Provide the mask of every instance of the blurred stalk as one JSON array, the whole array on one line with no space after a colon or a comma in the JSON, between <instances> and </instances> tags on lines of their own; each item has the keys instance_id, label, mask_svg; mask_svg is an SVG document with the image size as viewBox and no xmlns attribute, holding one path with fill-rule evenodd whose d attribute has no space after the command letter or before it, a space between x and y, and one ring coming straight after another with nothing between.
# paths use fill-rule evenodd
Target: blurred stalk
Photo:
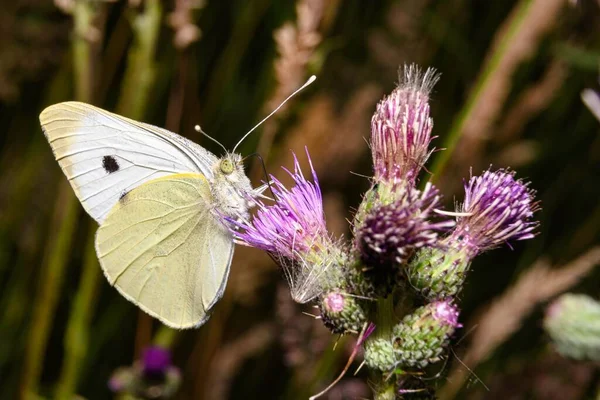
<instances>
[{"instance_id":1,"label":"blurred stalk","mask_svg":"<svg viewBox=\"0 0 600 400\"><path fill-rule=\"evenodd\" d=\"M21 391L22 398L31 398L37 396L38 387L43 365L44 357L53 318L64 279L64 274L68 261L79 209L76 199L68 182L63 179L60 186L55 207L55 216L49 233L55 235L49 243L43 263L43 273L31 323L24 364ZM95 5L91 2L83 0L75 1L73 12L75 33L73 37L72 50L75 79L75 92L78 100L90 102L93 94L92 45L93 34L97 34L92 25Z\"/></svg>"},{"instance_id":2,"label":"blurred stalk","mask_svg":"<svg viewBox=\"0 0 600 400\"><path fill-rule=\"evenodd\" d=\"M87 382L90 377L97 377L95 368L96 365L102 363L101 357L103 353L104 349L113 349L115 345L111 344L111 339L117 337L121 338L124 334L123 326L123 322L132 319L133 313L133 307L123 304L123 300L120 296L116 295L111 298L109 303L103 310L94 323L93 338L90 342L87 350L86 363L79 366L80 371L79 373L81 382Z\"/></svg>"},{"instance_id":3,"label":"blurred stalk","mask_svg":"<svg viewBox=\"0 0 600 400\"><path fill-rule=\"evenodd\" d=\"M336 341L331 340L332 350L322 355L319 360L315 369L312 382L307 385L303 385L303 388L296 387L297 395L289 398L305 399L321 391L323 383L327 381L327 386L331 380L333 380L336 374L336 368L340 368L342 358L346 353L345 349L349 339L347 335L346 336L338 337ZM303 392L309 389L309 393Z\"/></svg>"},{"instance_id":4,"label":"blurred stalk","mask_svg":"<svg viewBox=\"0 0 600 400\"><path fill-rule=\"evenodd\" d=\"M248 48L250 41L254 36L258 27L271 2L266 0L255 0L255 1L243 3L244 7L240 10L227 47L220 57L215 66L213 75L210 80L205 105L204 115L214 121L217 111L224 105L222 100L230 91L231 86L235 80L234 78L240 67L242 59Z\"/></svg>"},{"instance_id":5,"label":"blurred stalk","mask_svg":"<svg viewBox=\"0 0 600 400\"><path fill-rule=\"evenodd\" d=\"M171 349L175 345L177 341L179 331L175 330L164 325L161 325L158 331L155 335L153 340L153 344L167 349Z\"/></svg>"},{"instance_id":6,"label":"blurred stalk","mask_svg":"<svg viewBox=\"0 0 600 400\"><path fill-rule=\"evenodd\" d=\"M91 62L92 52L91 42L97 38L98 34L93 25L93 21L95 16L95 7L91 1L81 0L74 1L73 16L74 24L73 55L74 71L76 84L75 89L76 98L80 101L91 102L93 97L93 67Z\"/></svg>"},{"instance_id":7,"label":"blurred stalk","mask_svg":"<svg viewBox=\"0 0 600 400\"><path fill-rule=\"evenodd\" d=\"M56 398L68 400L74 398L81 371L80 367L84 362L89 341L89 329L95 303L95 298L100 280L101 274L95 251L95 237L96 225L93 221L88 236L82 274L77 292L73 301L72 307L63 342L65 353L61 372L56 391Z\"/></svg>"},{"instance_id":8,"label":"blurred stalk","mask_svg":"<svg viewBox=\"0 0 600 400\"><path fill-rule=\"evenodd\" d=\"M4 275L5 269L9 269L10 249L14 240L14 233L19 231L26 218L30 214L24 204L28 203L36 183L36 179L39 175L39 167L41 159L40 154L47 149L42 147L42 140L33 140L26 151L16 153L27 155L24 157L20 156L19 168L9 171L5 176L6 181L0 188L9 194L5 197L11 199L2 205L2 215L0 215L0 288L4 280ZM11 275L14 275L15 270L11 270ZM8 285L5 287L9 288L12 286Z\"/></svg>"},{"instance_id":9,"label":"blurred stalk","mask_svg":"<svg viewBox=\"0 0 600 400\"><path fill-rule=\"evenodd\" d=\"M19 382L23 380L20 375L23 362L23 352L29 336L23 334L28 328L34 301L30 288L39 280L40 261L44 252L42 237L51 221L47 221L46 214L36 216L31 210L34 187L37 191L43 180L53 182L53 175L39 175L39 167L43 160L42 144L48 146L35 120L31 126L11 126L7 134L34 129L38 129L38 136L34 136L30 141L28 152L20 155L19 167L13 172L5 173L4 179L12 179L15 184L7 196L10 200L4 207L0 224L6 232L15 237L15 232L19 232L18 236L5 243L1 242L3 246L13 246L15 240L20 243L16 260L10 259L10 277L4 288L0 305L0 341L11 346L0 346L0 375L2 383L0 398L15 398L20 389ZM66 98L70 87L71 75L70 64L66 62L53 78L45 97L44 104ZM24 236L32 234L27 241L33 240L34 246L22 247ZM33 224L36 229L28 232L27 224ZM28 184L17 184L23 179L29 179ZM9 252L13 250L6 247ZM26 171L31 170L31 175Z\"/></svg>"},{"instance_id":10,"label":"blurred stalk","mask_svg":"<svg viewBox=\"0 0 600 400\"><path fill-rule=\"evenodd\" d=\"M133 34L133 43L128 52L126 69L116 109L117 113L136 120L140 120L144 118L151 100L151 92L155 86L157 75L157 67L155 57L163 14L161 0L146 0L140 10L133 10L134 14L130 18ZM138 313L138 326L135 341L135 358L139 357L141 350L151 342L152 318L141 310Z\"/></svg>"},{"instance_id":11,"label":"blurred stalk","mask_svg":"<svg viewBox=\"0 0 600 400\"><path fill-rule=\"evenodd\" d=\"M155 82L157 68L154 60L163 14L161 0L146 0L143 5L143 10L130 18L133 31L133 43L128 53L127 67L118 102L116 109L119 114L138 120L143 118L151 98L151 90Z\"/></svg>"},{"instance_id":12,"label":"blurred stalk","mask_svg":"<svg viewBox=\"0 0 600 400\"><path fill-rule=\"evenodd\" d=\"M22 397L28 399L36 396L37 391L43 365L45 352L49 334L64 276L72 241L78 213L77 202L70 186L66 181L62 181L57 198L54 217L50 232L55 234L47 248L43 263L39 289L34 306L33 314L30 326L28 343L26 348L21 389Z\"/></svg>"},{"instance_id":13,"label":"blurred stalk","mask_svg":"<svg viewBox=\"0 0 600 400\"><path fill-rule=\"evenodd\" d=\"M502 35L502 39L489 58L478 77L473 89L457 117L454 121L449 131L444 137L444 141L440 147L446 150L439 152L434 160L430 170L432 175L432 181L436 181L440 176L452 156L455 149L461 138L466 124L469 120L476 106L480 100L480 96L486 91L492 80L494 73L500 65L508 49L514 45L514 39L517 34L522 28L527 19L532 0L521 0L517 5L515 11L505 33Z\"/></svg>"},{"instance_id":14,"label":"blurred stalk","mask_svg":"<svg viewBox=\"0 0 600 400\"><path fill-rule=\"evenodd\" d=\"M92 222L87 237L83 266L79 285L72 304L63 341L64 355L61 372L56 389L55 398L69 400L75 396L77 387L89 344L90 328L95 302L95 296L101 276L100 268L95 253L95 236L96 224ZM95 98L95 69L101 35L98 18L103 9L92 2L83 0L75 1L73 12L76 38L73 44L74 68L77 83L75 88L76 98L85 102L93 103Z\"/></svg>"}]
</instances>

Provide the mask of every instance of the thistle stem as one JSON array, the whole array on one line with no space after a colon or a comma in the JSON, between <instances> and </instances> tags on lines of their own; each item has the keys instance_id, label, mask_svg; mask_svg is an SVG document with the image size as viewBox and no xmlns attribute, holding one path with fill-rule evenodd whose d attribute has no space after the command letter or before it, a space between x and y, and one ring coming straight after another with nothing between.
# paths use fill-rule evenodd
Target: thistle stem
<instances>
[{"instance_id":1,"label":"thistle stem","mask_svg":"<svg viewBox=\"0 0 600 400\"><path fill-rule=\"evenodd\" d=\"M377 305L375 313L376 328L372 335L367 338L366 341L382 338L389 338L391 341L392 330L395 323L394 304L393 296L389 296L382 299L378 299ZM379 372L374 372L372 378L374 383L372 387L374 398L376 400L391 400L395 399L395 378L386 379L387 374Z\"/></svg>"}]
</instances>

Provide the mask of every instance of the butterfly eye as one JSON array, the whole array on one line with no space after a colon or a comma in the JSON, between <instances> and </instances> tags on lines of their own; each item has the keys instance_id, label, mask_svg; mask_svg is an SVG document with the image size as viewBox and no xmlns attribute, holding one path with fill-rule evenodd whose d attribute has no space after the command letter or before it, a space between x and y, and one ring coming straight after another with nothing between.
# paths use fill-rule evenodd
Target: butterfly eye
<instances>
[{"instance_id":1,"label":"butterfly eye","mask_svg":"<svg viewBox=\"0 0 600 400\"><path fill-rule=\"evenodd\" d=\"M234 166L232 161L229 159L222 159L220 163L220 168L221 172L227 175L231 174L234 170Z\"/></svg>"}]
</instances>

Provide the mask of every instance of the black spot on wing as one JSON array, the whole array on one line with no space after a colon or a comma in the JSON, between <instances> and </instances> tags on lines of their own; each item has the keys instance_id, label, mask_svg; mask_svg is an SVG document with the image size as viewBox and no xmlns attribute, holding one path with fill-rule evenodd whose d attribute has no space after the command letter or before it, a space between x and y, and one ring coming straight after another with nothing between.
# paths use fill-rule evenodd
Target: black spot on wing
<instances>
[{"instance_id":1,"label":"black spot on wing","mask_svg":"<svg viewBox=\"0 0 600 400\"><path fill-rule=\"evenodd\" d=\"M120 196L119 199L119 200L121 203L125 203L127 194L129 193L125 191L123 191Z\"/></svg>"},{"instance_id":2,"label":"black spot on wing","mask_svg":"<svg viewBox=\"0 0 600 400\"><path fill-rule=\"evenodd\" d=\"M103 167L107 173L113 173L119 170L119 165L116 160L115 157L111 156L104 156L102 162Z\"/></svg>"}]
</instances>

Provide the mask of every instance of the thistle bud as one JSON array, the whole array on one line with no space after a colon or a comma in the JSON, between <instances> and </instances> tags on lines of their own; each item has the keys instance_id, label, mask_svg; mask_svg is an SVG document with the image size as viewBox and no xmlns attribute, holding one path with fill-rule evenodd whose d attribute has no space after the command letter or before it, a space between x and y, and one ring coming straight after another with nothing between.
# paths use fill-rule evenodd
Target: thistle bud
<instances>
[{"instance_id":1,"label":"thistle bud","mask_svg":"<svg viewBox=\"0 0 600 400\"><path fill-rule=\"evenodd\" d=\"M374 337L367 340L364 345L364 360L366 365L371 369L378 370L383 372L392 370L396 364L393 343L389 338L379 337Z\"/></svg>"},{"instance_id":2,"label":"thistle bud","mask_svg":"<svg viewBox=\"0 0 600 400\"><path fill-rule=\"evenodd\" d=\"M176 394L181 382L181 375L179 369L172 365L170 351L159 347L151 347L144 350L143 356L141 360L137 361L130 367L122 367L116 370L111 377L108 384L110 389L116 393L131 395L140 398L167 399L172 397Z\"/></svg>"},{"instance_id":3,"label":"thistle bud","mask_svg":"<svg viewBox=\"0 0 600 400\"><path fill-rule=\"evenodd\" d=\"M456 227L450 235L439 242L438 248L423 249L412 259L407 270L407 275L411 284L430 300L454 296L461 290L473 258L482 252L489 250L511 240L524 240L534 237L534 231L538 223L532 220L533 215L539 208L534 199L534 191L528 188L526 183L514 179L514 172L500 170L495 172L487 171L481 176L472 177L465 186L465 199L463 204L458 207Z\"/></svg>"},{"instance_id":4,"label":"thistle bud","mask_svg":"<svg viewBox=\"0 0 600 400\"><path fill-rule=\"evenodd\" d=\"M364 306L360 300L340 290L332 290L322 296L319 302L319 306L321 311L321 317L324 324L334 333L342 333L352 332L356 333L360 331L367 320L367 315Z\"/></svg>"},{"instance_id":5,"label":"thistle bud","mask_svg":"<svg viewBox=\"0 0 600 400\"><path fill-rule=\"evenodd\" d=\"M370 266L390 266L404 263L413 253L417 249L435 245L439 231L449 226L447 222L434 223L429 220L434 209L438 206L440 198L439 191L432 185L428 183L422 192L416 189L409 189L402 192L398 199L388 205L384 203L373 208L365 218L363 224L356 230L356 247L359 252L363 263Z\"/></svg>"},{"instance_id":6,"label":"thistle bud","mask_svg":"<svg viewBox=\"0 0 600 400\"><path fill-rule=\"evenodd\" d=\"M465 248L469 253L471 258L480 253L489 250L509 241L516 240L526 240L534 237L538 222L531 219L534 213L539 210L539 204L534 201L535 191L528 188L528 184L514 178L515 173L507 170L491 171L487 170L480 176L472 176L465 186L465 198L463 203L456 212L462 215L457 218L456 229L448 240L449 243L453 242L454 247Z\"/></svg>"},{"instance_id":7,"label":"thistle bud","mask_svg":"<svg viewBox=\"0 0 600 400\"><path fill-rule=\"evenodd\" d=\"M438 78L434 69L428 69L423 75L416 65L405 66L399 74L399 82L398 87L378 104L371 122L371 147L375 173L375 181L386 181L390 182L405 181L414 186L419 172L432 152L429 147L433 122L429 115L429 95Z\"/></svg>"},{"instance_id":8,"label":"thistle bud","mask_svg":"<svg viewBox=\"0 0 600 400\"><path fill-rule=\"evenodd\" d=\"M438 301L421 307L403 318L401 322L393 328L394 348L397 364L403 367L417 367L422 368L441 359L442 354L456 328L461 326L458 322L458 309L449 301Z\"/></svg>"},{"instance_id":9,"label":"thistle bud","mask_svg":"<svg viewBox=\"0 0 600 400\"><path fill-rule=\"evenodd\" d=\"M431 221L433 210L438 206L440 197L438 190L432 185L428 183L422 191L412 188L403 187L392 201L387 201L394 196L389 195L386 190L379 190L377 205L371 207L364 218L362 223L355 231L355 247L364 268L364 276L376 289L377 297L386 297L402 280L402 265L419 249L425 247L433 247L437 245L438 232L453 225L453 221Z\"/></svg>"},{"instance_id":10,"label":"thistle bud","mask_svg":"<svg viewBox=\"0 0 600 400\"><path fill-rule=\"evenodd\" d=\"M406 270L407 277L411 287L418 290L425 297L430 300L442 299L454 296L459 293L462 288L471 263L468 253L465 250L446 247L440 248L429 248L421 249L411 260Z\"/></svg>"},{"instance_id":11,"label":"thistle bud","mask_svg":"<svg viewBox=\"0 0 600 400\"><path fill-rule=\"evenodd\" d=\"M143 374L150 379L158 379L163 378L165 374L171 366L171 355L169 351L160 347L148 347L143 352L142 362Z\"/></svg>"},{"instance_id":12,"label":"thistle bud","mask_svg":"<svg viewBox=\"0 0 600 400\"><path fill-rule=\"evenodd\" d=\"M287 189L274 175L270 177L272 190L275 197L275 205L268 206L257 200L258 211L251 221L229 221L234 228L232 232L239 243L264 250L274 255L281 256L291 259L296 259L308 253L319 250L322 244L322 238L327 237L321 192L319 186L317 177L307 152L313 178L313 182L308 181L304 176L294 154L294 172L287 171L296 184L291 189Z\"/></svg>"},{"instance_id":13,"label":"thistle bud","mask_svg":"<svg viewBox=\"0 0 600 400\"><path fill-rule=\"evenodd\" d=\"M587 295L565 294L556 299L547 309L543 325L552 340L554 346L561 355L580 360L587 360L600 361L600 303Z\"/></svg>"},{"instance_id":14,"label":"thistle bud","mask_svg":"<svg viewBox=\"0 0 600 400\"><path fill-rule=\"evenodd\" d=\"M287 171L296 184L289 190L274 176L270 177L275 201L274 205L267 205L256 199L258 210L251 221L229 219L230 226L237 243L254 247L267 251L281 266L289 283L293 299L300 303L305 303L318 297L330 285L327 281L329 269L343 262L343 251L332 241L327 232L321 193L317 177L307 151L312 177L312 183L305 178L294 154L294 172Z\"/></svg>"}]
</instances>

